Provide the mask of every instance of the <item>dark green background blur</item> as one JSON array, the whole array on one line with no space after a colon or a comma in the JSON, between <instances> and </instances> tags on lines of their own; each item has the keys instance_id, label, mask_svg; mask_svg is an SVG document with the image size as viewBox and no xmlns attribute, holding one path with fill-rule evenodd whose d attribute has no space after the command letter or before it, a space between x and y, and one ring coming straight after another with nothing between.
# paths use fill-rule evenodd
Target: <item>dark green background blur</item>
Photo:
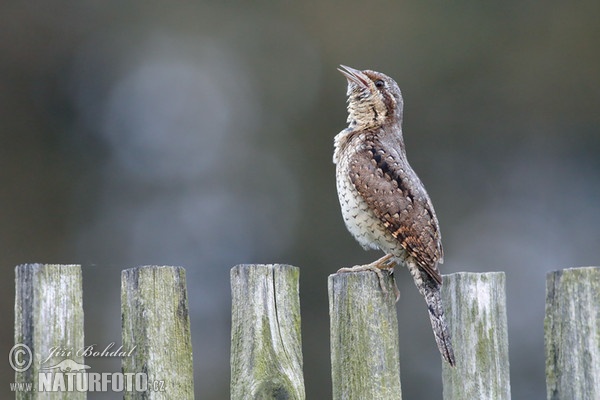
<instances>
[{"instance_id":1,"label":"dark green background blur","mask_svg":"<svg viewBox=\"0 0 600 400\"><path fill-rule=\"evenodd\" d=\"M446 256L442 271L506 271L512 395L516 399L545 399L543 321L546 272L560 268L600 264L600 30L598 1L437 2L433 1L260 3L177 1L56 1L32 2L5 0L0 4L0 305L2 319L0 355L6 356L13 342L14 265L27 262L83 264L86 344L120 343L120 269L145 264L182 265L187 271L194 354L196 399L225 399L229 397L230 268L237 263L284 262L301 267L302 328L307 399L330 398L328 315L326 277L338 268L373 260L380 254L364 252L345 230L337 201L332 160L333 136L345 127L345 79L335 70L338 64L384 72L397 80L405 97L404 131L409 160L426 185L440 220ZM402 296L398 306L403 394L406 399L441 399L441 364L423 302L405 270L396 272ZM119 372L119 359L86 359L94 372ZM13 373L6 361L0 364L0 397L8 399ZM95 393L89 399L114 399L120 395Z\"/></svg>"}]
</instances>

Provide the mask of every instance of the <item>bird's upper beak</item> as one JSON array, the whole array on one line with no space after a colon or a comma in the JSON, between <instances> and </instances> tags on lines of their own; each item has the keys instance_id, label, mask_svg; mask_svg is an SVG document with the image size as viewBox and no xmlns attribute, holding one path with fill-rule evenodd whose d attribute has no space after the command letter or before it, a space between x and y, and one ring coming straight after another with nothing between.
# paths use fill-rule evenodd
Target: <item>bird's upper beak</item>
<instances>
[{"instance_id":1,"label":"bird's upper beak","mask_svg":"<svg viewBox=\"0 0 600 400\"><path fill-rule=\"evenodd\" d=\"M365 90L369 90L369 85L370 79L361 71L344 65L340 65L338 69L347 79L349 84L354 84L358 85L361 89Z\"/></svg>"}]
</instances>

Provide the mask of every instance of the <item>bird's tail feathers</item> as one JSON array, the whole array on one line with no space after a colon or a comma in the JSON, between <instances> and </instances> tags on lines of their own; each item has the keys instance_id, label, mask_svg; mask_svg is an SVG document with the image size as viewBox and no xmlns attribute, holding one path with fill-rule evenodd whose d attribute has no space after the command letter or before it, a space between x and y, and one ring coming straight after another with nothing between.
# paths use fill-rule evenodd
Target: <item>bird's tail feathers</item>
<instances>
[{"instance_id":1,"label":"bird's tail feathers","mask_svg":"<svg viewBox=\"0 0 600 400\"><path fill-rule=\"evenodd\" d=\"M426 272L415 266L408 266L415 281L417 287L425 299L427 306L434 335L437 345L442 356L451 366L455 366L455 359L449 329L445 319L441 294L441 285L430 276Z\"/></svg>"}]
</instances>

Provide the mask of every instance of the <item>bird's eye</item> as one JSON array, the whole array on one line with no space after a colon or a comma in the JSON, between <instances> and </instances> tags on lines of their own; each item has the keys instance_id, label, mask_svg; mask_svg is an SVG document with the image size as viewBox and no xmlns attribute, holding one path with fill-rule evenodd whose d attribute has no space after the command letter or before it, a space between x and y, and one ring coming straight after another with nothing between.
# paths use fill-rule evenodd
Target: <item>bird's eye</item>
<instances>
[{"instance_id":1,"label":"bird's eye","mask_svg":"<svg viewBox=\"0 0 600 400\"><path fill-rule=\"evenodd\" d=\"M384 87L385 84L383 80L376 80L375 82L375 86L379 88Z\"/></svg>"}]
</instances>

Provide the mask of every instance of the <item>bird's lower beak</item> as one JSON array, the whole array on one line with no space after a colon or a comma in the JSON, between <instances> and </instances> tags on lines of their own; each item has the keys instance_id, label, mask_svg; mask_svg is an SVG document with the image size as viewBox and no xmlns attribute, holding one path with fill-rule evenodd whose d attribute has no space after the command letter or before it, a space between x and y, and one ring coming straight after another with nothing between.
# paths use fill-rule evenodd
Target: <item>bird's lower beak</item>
<instances>
[{"instance_id":1,"label":"bird's lower beak","mask_svg":"<svg viewBox=\"0 0 600 400\"><path fill-rule=\"evenodd\" d=\"M347 79L349 83L353 83L365 90L369 90L369 85L370 79L361 71L344 65L340 65L338 69Z\"/></svg>"}]
</instances>

